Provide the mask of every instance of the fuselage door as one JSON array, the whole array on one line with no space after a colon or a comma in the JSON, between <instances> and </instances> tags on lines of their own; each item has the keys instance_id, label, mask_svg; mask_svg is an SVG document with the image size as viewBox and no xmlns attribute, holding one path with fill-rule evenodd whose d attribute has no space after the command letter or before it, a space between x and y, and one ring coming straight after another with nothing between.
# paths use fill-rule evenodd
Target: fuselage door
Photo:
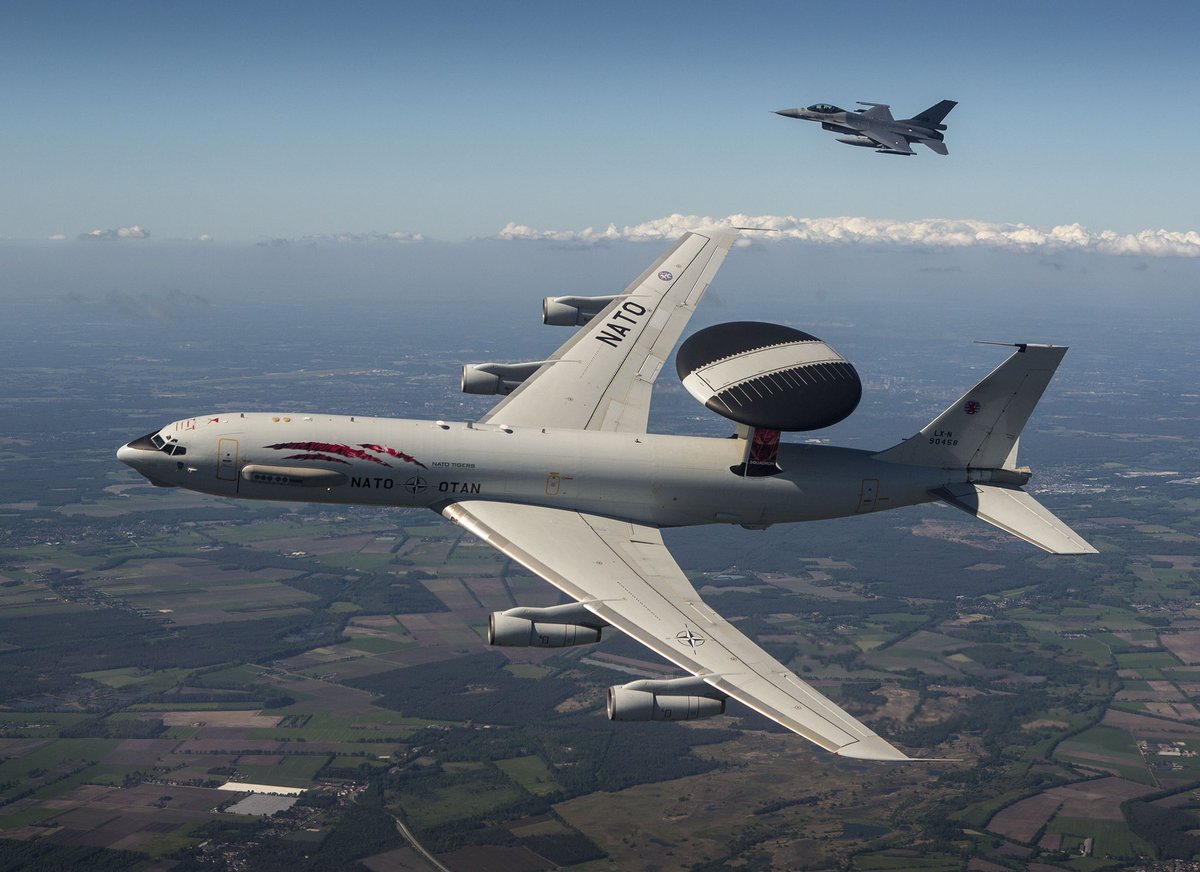
<instances>
[{"instance_id":1,"label":"fuselage door","mask_svg":"<svg viewBox=\"0 0 1200 872\"><path fill-rule=\"evenodd\" d=\"M861 487L860 500L857 509L857 513L869 513L875 509L878 495L879 483L878 479L863 479Z\"/></svg>"},{"instance_id":2,"label":"fuselage door","mask_svg":"<svg viewBox=\"0 0 1200 872\"><path fill-rule=\"evenodd\" d=\"M216 474L218 479L237 482L238 440L231 438L220 438L218 443L217 470Z\"/></svg>"}]
</instances>

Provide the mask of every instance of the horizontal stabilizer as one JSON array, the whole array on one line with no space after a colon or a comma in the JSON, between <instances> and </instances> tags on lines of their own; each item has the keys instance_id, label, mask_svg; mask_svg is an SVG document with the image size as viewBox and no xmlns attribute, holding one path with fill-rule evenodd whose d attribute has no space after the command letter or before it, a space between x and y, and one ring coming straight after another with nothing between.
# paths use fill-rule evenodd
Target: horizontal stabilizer
<instances>
[{"instance_id":1,"label":"horizontal stabilizer","mask_svg":"<svg viewBox=\"0 0 1200 872\"><path fill-rule=\"evenodd\" d=\"M932 492L938 498L1038 547L1052 554L1085 554L1098 553L1096 549L1026 492L1016 487L989 484L961 483L938 489Z\"/></svg>"},{"instance_id":2,"label":"horizontal stabilizer","mask_svg":"<svg viewBox=\"0 0 1200 872\"><path fill-rule=\"evenodd\" d=\"M943 141L935 140L922 140L923 144L936 153L943 155L948 155L948 148Z\"/></svg>"}]
</instances>

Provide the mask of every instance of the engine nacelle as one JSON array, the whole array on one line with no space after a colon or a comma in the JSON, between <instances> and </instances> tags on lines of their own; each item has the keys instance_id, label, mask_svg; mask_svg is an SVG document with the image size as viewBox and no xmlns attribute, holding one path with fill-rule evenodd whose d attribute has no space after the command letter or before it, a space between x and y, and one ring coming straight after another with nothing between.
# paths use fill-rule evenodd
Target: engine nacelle
<instances>
[{"instance_id":1,"label":"engine nacelle","mask_svg":"<svg viewBox=\"0 0 1200 872\"><path fill-rule=\"evenodd\" d=\"M517 608L491 614L489 618L488 637L489 644L496 646L557 648L600 642L602 627L608 624L579 604L572 603L567 605L541 609L537 608Z\"/></svg>"},{"instance_id":2,"label":"engine nacelle","mask_svg":"<svg viewBox=\"0 0 1200 872\"><path fill-rule=\"evenodd\" d=\"M880 147L879 143L865 136L844 136L835 138L840 143L856 146L878 148Z\"/></svg>"},{"instance_id":3,"label":"engine nacelle","mask_svg":"<svg viewBox=\"0 0 1200 872\"><path fill-rule=\"evenodd\" d=\"M609 719L616 721L665 721L698 719L724 714L727 696L696 677L670 680L644 680L609 688L607 706Z\"/></svg>"},{"instance_id":4,"label":"engine nacelle","mask_svg":"<svg viewBox=\"0 0 1200 872\"><path fill-rule=\"evenodd\" d=\"M543 303L543 323L550 326L581 326L587 323L620 295L591 297L575 296L545 297Z\"/></svg>"},{"instance_id":5,"label":"engine nacelle","mask_svg":"<svg viewBox=\"0 0 1200 872\"><path fill-rule=\"evenodd\" d=\"M509 364L487 363L463 365L462 374L462 391L469 394L490 395L508 395L542 366L543 360L525 363Z\"/></svg>"}]
</instances>

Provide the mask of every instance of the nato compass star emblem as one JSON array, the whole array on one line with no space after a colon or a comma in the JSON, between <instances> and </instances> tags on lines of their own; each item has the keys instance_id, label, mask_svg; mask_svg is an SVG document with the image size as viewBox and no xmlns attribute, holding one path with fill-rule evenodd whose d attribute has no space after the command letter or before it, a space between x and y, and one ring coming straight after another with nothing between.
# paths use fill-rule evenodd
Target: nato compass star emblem
<instances>
[{"instance_id":1,"label":"nato compass star emblem","mask_svg":"<svg viewBox=\"0 0 1200 872\"><path fill-rule=\"evenodd\" d=\"M678 633L674 638L681 644L687 646L694 650L706 641L706 638L689 628Z\"/></svg>"},{"instance_id":2,"label":"nato compass star emblem","mask_svg":"<svg viewBox=\"0 0 1200 872\"><path fill-rule=\"evenodd\" d=\"M423 478L419 477L411 477L404 484L405 490L414 495L419 494L426 490L427 484Z\"/></svg>"},{"instance_id":3,"label":"nato compass star emblem","mask_svg":"<svg viewBox=\"0 0 1200 872\"><path fill-rule=\"evenodd\" d=\"M978 401L970 400L965 403L964 410L968 415L976 415L981 409L981 405Z\"/></svg>"}]
</instances>

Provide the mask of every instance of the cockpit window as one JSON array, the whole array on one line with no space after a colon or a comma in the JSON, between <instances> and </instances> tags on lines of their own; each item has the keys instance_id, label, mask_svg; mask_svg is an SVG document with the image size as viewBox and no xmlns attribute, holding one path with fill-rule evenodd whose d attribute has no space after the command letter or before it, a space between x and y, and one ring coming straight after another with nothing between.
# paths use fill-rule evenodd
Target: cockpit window
<instances>
[{"instance_id":1,"label":"cockpit window","mask_svg":"<svg viewBox=\"0 0 1200 872\"><path fill-rule=\"evenodd\" d=\"M129 447L145 450L156 450L172 456L178 456L187 454L186 447L179 445L174 437L164 437L157 432L140 438L129 444Z\"/></svg>"},{"instance_id":2,"label":"cockpit window","mask_svg":"<svg viewBox=\"0 0 1200 872\"><path fill-rule=\"evenodd\" d=\"M844 110L836 106L829 104L816 104L808 107L809 111L824 114L831 114L843 112Z\"/></svg>"}]
</instances>

